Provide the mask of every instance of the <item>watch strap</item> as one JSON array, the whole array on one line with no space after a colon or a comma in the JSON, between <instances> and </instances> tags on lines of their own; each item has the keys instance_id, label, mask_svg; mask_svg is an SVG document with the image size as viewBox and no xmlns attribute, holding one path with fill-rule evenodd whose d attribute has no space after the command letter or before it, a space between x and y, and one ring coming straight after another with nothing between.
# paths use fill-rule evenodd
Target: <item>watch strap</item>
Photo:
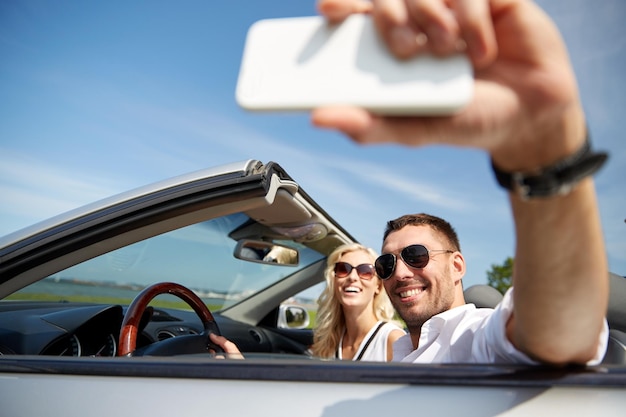
<instances>
[{"instance_id":1,"label":"watch strap","mask_svg":"<svg viewBox=\"0 0 626 417\"><path fill-rule=\"evenodd\" d=\"M548 197L556 195L564 195L570 192L584 177L594 174L604 165L608 157L607 152L592 152L589 136L585 142L577 152L552 165L532 173L514 172L505 172L501 170L491 161L492 168L499 185L524 199Z\"/></svg>"}]
</instances>

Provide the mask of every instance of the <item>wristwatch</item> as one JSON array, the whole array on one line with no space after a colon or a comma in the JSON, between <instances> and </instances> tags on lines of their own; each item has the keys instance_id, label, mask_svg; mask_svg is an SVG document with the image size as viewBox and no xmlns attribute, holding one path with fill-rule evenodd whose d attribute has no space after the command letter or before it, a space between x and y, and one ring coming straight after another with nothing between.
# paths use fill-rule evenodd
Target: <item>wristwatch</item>
<instances>
[{"instance_id":1,"label":"wristwatch","mask_svg":"<svg viewBox=\"0 0 626 417\"><path fill-rule=\"evenodd\" d=\"M491 164L498 184L504 188L516 194L524 200L535 198L543 198L558 195L568 194L584 177L594 174L604 165L608 157L607 152L592 152L589 135L587 135L586 141L576 153L552 165L531 173L517 172L505 172L499 169L491 159Z\"/></svg>"}]
</instances>

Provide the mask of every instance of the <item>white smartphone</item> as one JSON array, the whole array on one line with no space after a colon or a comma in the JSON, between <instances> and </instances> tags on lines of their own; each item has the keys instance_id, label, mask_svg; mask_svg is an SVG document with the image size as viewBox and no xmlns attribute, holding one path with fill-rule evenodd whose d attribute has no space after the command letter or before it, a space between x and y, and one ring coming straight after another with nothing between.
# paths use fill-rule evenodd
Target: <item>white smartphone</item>
<instances>
[{"instance_id":1,"label":"white smartphone","mask_svg":"<svg viewBox=\"0 0 626 417\"><path fill-rule=\"evenodd\" d=\"M353 15L340 24L330 24L320 16L260 20L254 23L248 31L236 89L236 101L247 110L306 110L325 105L353 105L365 108L375 113L387 115L443 115L456 113L471 100L473 93L473 73L471 64L464 54L441 58L425 55L408 60L397 60L388 50L376 33L371 17L367 15Z\"/></svg>"}]
</instances>

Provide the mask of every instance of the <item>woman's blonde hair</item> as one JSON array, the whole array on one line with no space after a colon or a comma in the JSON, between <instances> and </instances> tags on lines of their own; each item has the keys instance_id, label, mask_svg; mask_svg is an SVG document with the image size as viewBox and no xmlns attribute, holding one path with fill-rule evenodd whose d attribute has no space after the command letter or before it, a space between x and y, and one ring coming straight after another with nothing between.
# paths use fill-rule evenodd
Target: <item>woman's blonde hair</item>
<instances>
[{"instance_id":1,"label":"woman's blonde hair","mask_svg":"<svg viewBox=\"0 0 626 417\"><path fill-rule=\"evenodd\" d=\"M350 252L363 251L370 255L372 264L379 255L372 249L356 243L339 246L328 257L324 274L327 285L317 300L318 308L316 323L314 330L314 342L311 348L312 353L318 357L327 358L334 357L345 326L345 319L342 307L339 301L335 296L335 289L336 281L334 273L334 265L342 256ZM376 276L378 283L379 292L374 296L373 313L378 320L391 321L394 316L394 310L380 279Z\"/></svg>"}]
</instances>

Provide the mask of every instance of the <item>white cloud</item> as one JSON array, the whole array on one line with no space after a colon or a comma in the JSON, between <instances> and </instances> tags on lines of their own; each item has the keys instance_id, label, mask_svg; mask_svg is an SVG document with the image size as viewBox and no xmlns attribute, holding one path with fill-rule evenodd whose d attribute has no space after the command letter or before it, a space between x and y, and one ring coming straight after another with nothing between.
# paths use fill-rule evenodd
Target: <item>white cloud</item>
<instances>
[{"instance_id":1,"label":"white cloud","mask_svg":"<svg viewBox=\"0 0 626 417\"><path fill-rule=\"evenodd\" d=\"M113 187L111 179L87 173L79 176L72 167L64 168L18 153L9 151L5 149L0 154L0 234L5 234L66 211L121 191L122 184Z\"/></svg>"}]
</instances>

